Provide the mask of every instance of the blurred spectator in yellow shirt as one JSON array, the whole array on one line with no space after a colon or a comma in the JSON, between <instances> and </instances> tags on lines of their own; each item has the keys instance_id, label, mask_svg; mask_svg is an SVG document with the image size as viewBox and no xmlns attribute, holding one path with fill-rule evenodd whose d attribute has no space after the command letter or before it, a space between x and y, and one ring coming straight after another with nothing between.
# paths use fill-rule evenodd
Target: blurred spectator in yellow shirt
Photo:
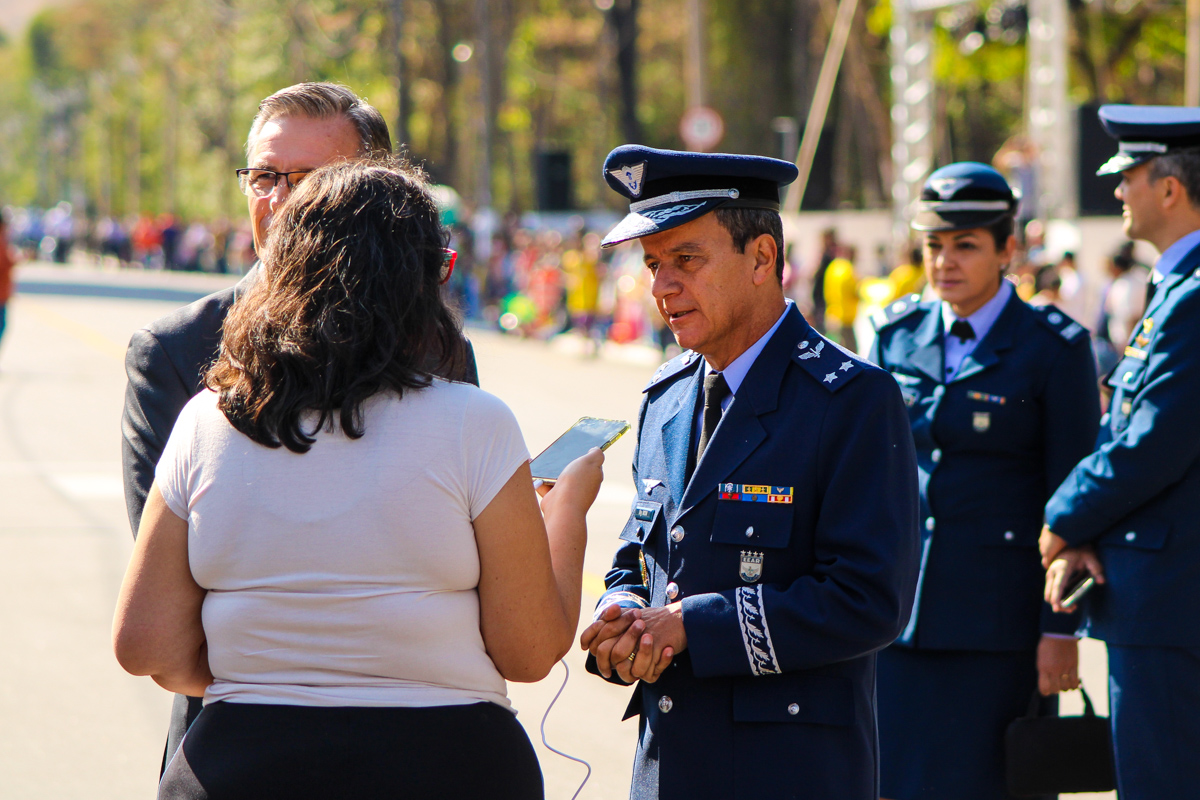
<instances>
[{"instance_id":1,"label":"blurred spectator in yellow shirt","mask_svg":"<svg viewBox=\"0 0 1200 800\"><path fill-rule=\"evenodd\" d=\"M888 300L889 303L902 297L921 293L925 285L926 279L924 274L922 253L920 248L912 248L908 262L899 265L889 273L887 280L891 287L891 293Z\"/></svg>"},{"instance_id":2,"label":"blurred spectator in yellow shirt","mask_svg":"<svg viewBox=\"0 0 1200 800\"><path fill-rule=\"evenodd\" d=\"M825 271L823 285L824 289L826 334L848 349L857 351L856 340L853 327L858 311L859 285L853 263L856 254L854 248L848 247L841 250L838 256L829 263Z\"/></svg>"}]
</instances>

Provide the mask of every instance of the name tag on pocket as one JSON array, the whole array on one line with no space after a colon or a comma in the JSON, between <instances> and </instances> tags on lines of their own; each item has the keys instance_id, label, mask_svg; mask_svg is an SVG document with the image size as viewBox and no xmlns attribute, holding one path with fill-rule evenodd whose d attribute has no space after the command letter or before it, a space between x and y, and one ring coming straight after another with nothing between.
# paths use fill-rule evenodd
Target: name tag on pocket
<instances>
[{"instance_id":1,"label":"name tag on pocket","mask_svg":"<svg viewBox=\"0 0 1200 800\"><path fill-rule=\"evenodd\" d=\"M645 504L639 502L635 504L634 512L634 516L636 520L644 522L649 522L654 520L658 507Z\"/></svg>"},{"instance_id":2,"label":"name tag on pocket","mask_svg":"<svg viewBox=\"0 0 1200 800\"><path fill-rule=\"evenodd\" d=\"M770 503L790 504L793 502L794 488L786 486L758 485L723 483L718 485L719 500Z\"/></svg>"}]
</instances>

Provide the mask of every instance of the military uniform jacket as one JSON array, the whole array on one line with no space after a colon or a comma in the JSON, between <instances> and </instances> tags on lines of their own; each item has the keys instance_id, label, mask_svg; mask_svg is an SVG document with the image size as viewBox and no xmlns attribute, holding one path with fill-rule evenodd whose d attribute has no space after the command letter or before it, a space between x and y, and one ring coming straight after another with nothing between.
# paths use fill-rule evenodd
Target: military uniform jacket
<instances>
[{"instance_id":1,"label":"military uniform jacket","mask_svg":"<svg viewBox=\"0 0 1200 800\"><path fill-rule=\"evenodd\" d=\"M1107 583L1091 592L1085 602L1089 634L1118 646L1200 646L1200 398L1200 247L1189 253L1159 285L1132 340L1106 382L1115 390L1095 450L1071 472L1047 505L1047 525L1071 545L1094 544L1105 567Z\"/></svg>"},{"instance_id":2,"label":"military uniform jacket","mask_svg":"<svg viewBox=\"0 0 1200 800\"><path fill-rule=\"evenodd\" d=\"M919 466L922 546L921 573L913 614L899 644L924 648L1011 652L1035 648L1042 632L1070 634L1079 626L1078 614L1054 614L1043 600L1044 575L1037 546L1046 502L1074 465L1092 449L1100 414L1094 361L1087 331L1053 306L1032 308L1012 292L995 322L947 383L945 378L941 302L920 302L917 295L896 302L875 316L877 337L870 357L894 375L907 405Z\"/></svg>"},{"instance_id":3,"label":"military uniform jacket","mask_svg":"<svg viewBox=\"0 0 1200 800\"><path fill-rule=\"evenodd\" d=\"M641 713L632 795L636 798L789 798L871 800L878 797L874 690L875 652L890 643L905 626L917 573L917 484L912 442L901 396L892 378L818 335L793 307L752 365L688 482L685 473L703 372L703 359L690 351L662 367L644 392L633 471L637 495L599 606L658 607L680 600L688 645L655 684L639 683L626 717Z\"/></svg>"}]
</instances>

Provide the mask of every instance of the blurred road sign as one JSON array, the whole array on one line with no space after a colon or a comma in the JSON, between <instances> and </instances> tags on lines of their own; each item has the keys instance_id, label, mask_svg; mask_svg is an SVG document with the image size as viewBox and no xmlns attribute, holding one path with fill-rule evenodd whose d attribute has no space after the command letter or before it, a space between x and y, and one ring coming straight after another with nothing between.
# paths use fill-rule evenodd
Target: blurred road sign
<instances>
[{"instance_id":1,"label":"blurred road sign","mask_svg":"<svg viewBox=\"0 0 1200 800\"><path fill-rule=\"evenodd\" d=\"M723 120L717 111L707 106L693 106L686 111L681 118L680 125L680 135L689 150L698 151L708 151L715 147L722 139L724 132Z\"/></svg>"}]
</instances>

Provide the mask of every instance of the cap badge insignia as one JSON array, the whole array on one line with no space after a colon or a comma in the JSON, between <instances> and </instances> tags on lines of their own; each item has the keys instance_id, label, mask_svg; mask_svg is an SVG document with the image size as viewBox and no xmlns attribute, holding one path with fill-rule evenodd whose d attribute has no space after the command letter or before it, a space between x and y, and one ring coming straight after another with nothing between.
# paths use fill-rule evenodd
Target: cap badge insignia
<instances>
[{"instance_id":1,"label":"cap badge insignia","mask_svg":"<svg viewBox=\"0 0 1200 800\"><path fill-rule=\"evenodd\" d=\"M984 433L988 431L990 427L990 412L973 412L972 422L974 430L979 433Z\"/></svg>"},{"instance_id":2,"label":"cap badge insignia","mask_svg":"<svg viewBox=\"0 0 1200 800\"><path fill-rule=\"evenodd\" d=\"M752 583L760 579L762 575L764 554L759 551L742 550L740 558L740 567L739 576L746 582Z\"/></svg>"},{"instance_id":3,"label":"cap badge insignia","mask_svg":"<svg viewBox=\"0 0 1200 800\"><path fill-rule=\"evenodd\" d=\"M662 222L670 218L686 214L701 208L706 204L703 203L697 203L672 206L640 212L642 216L654 222Z\"/></svg>"},{"instance_id":4,"label":"cap badge insignia","mask_svg":"<svg viewBox=\"0 0 1200 800\"><path fill-rule=\"evenodd\" d=\"M801 360L805 360L815 358L819 358L824 347L824 341L820 341L811 351L800 353L799 357Z\"/></svg>"},{"instance_id":5,"label":"cap badge insignia","mask_svg":"<svg viewBox=\"0 0 1200 800\"><path fill-rule=\"evenodd\" d=\"M634 165L623 166L610 170L609 174L627 188L633 198L639 198L643 190L643 179L646 163L642 162Z\"/></svg>"},{"instance_id":6,"label":"cap badge insignia","mask_svg":"<svg viewBox=\"0 0 1200 800\"><path fill-rule=\"evenodd\" d=\"M957 191L971 183L970 179L958 178L941 178L932 180L928 183L937 193L942 200L948 200L952 198Z\"/></svg>"}]
</instances>

